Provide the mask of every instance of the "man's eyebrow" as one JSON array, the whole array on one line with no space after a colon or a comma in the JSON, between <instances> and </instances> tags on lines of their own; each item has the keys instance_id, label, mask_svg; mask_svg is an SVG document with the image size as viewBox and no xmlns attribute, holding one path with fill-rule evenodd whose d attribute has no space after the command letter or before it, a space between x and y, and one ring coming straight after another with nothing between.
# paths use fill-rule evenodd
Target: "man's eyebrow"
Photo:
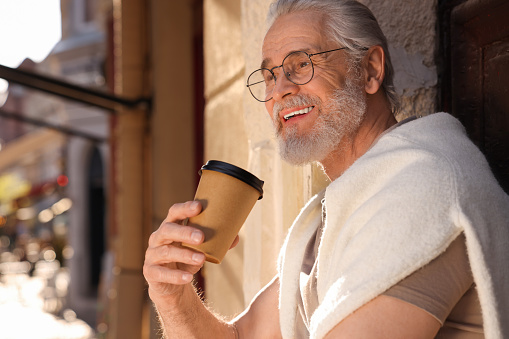
<instances>
[{"instance_id":1,"label":"man's eyebrow","mask_svg":"<svg viewBox=\"0 0 509 339\"><path fill-rule=\"evenodd\" d=\"M322 50L320 49L318 49L309 47L308 48L304 48L298 49L293 50L287 53L286 56L292 53L300 51L305 52L309 54L315 53L317 52L313 50L315 49L318 51ZM269 58L265 58L262 62L260 66L260 68L268 68L269 63L270 65L270 60Z\"/></svg>"},{"instance_id":2,"label":"man's eyebrow","mask_svg":"<svg viewBox=\"0 0 509 339\"><path fill-rule=\"evenodd\" d=\"M261 62L260 68L267 68L267 66L269 63L270 62L269 59L265 58L264 60L263 58L262 64Z\"/></svg>"}]
</instances>

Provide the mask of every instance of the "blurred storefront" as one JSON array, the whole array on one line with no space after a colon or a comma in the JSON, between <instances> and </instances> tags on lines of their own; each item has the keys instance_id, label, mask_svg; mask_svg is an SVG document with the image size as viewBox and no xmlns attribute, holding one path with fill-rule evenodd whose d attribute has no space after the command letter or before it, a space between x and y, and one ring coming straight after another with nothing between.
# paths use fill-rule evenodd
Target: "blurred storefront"
<instances>
[{"instance_id":1,"label":"blurred storefront","mask_svg":"<svg viewBox=\"0 0 509 339\"><path fill-rule=\"evenodd\" d=\"M54 279L67 282L64 296L61 290L57 307L38 309L69 327L83 320L94 330L91 336L101 338L148 338L157 332L152 321L153 315L142 274L143 257L149 234L164 218L170 205L183 199L191 199L198 179L197 170L201 166L203 97L202 78L202 1L147 1L113 2L109 0L62 0L62 40L42 63L36 64L27 59L16 71L0 66L0 76L10 81L7 102L0 109L0 138L4 138L0 155L0 188L2 247L2 287L6 287L10 272L29 282L43 271L51 277L35 295L45 294Z\"/></svg>"},{"instance_id":2,"label":"blurred storefront","mask_svg":"<svg viewBox=\"0 0 509 339\"><path fill-rule=\"evenodd\" d=\"M106 82L107 18L111 21L112 1L78 1L61 1L62 15L62 39L45 60L37 64L27 59L16 70L2 69L4 77L10 78L8 94L4 105L0 107L0 136L2 143L0 154L0 219L1 253L1 291L6 292L15 281L21 289L37 280L41 289L33 293L34 300L44 299L43 306L28 311L53 320L55 331L47 333L33 329L37 336L19 333L20 338L92 338L100 334L97 321L100 310L99 286L101 282L101 272L107 269L107 189L109 178L109 154L110 114L103 108L81 101L70 100L69 96L47 91L63 83L67 92L76 87L83 88L82 97L86 96L86 89L92 88L96 91L108 90ZM63 330L59 331L60 327L70 328L77 320L86 331L77 336ZM26 297L15 299L23 307L27 305ZM109 271L114 266L110 258ZM108 328L100 327L105 333ZM13 280L10 275L18 277Z\"/></svg>"},{"instance_id":3,"label":"blurred storefront","mask_svg":"<svg viewBox=\"0 0 509 339\"><path fill-rule=\"evenodd\" d=\"M70 272L68 262L72 259L74 251L69 242L69 215L73 202L67 191L69 180L66 169L67 138L64 134L48 129L37 129L30 125L3 116L0 131L4 140L0 155L0 316L3 322L1 338L92 338L94 331L88 324L78 318L75 312L71 309L69 297ZM27 92L15 87L2 110L12 109L12 101L26 104L30 100ZM30 319L30 326L26 325L26 319ZM22 117L20 109L17 114Z\"/></svg>"}]
</instances>

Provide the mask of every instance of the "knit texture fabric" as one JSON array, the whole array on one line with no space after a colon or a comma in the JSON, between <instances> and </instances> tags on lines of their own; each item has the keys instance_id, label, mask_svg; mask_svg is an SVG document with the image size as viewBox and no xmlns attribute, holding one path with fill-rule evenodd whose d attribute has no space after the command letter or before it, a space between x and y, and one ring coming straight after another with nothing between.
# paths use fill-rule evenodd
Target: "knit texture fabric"
<instances>
[{"instance_id":1,"label":"knit texture fabric","mask_svg":"<svg viewBox=\"0 0 509 339\"><path fill-rule=\"evenodd\" d=\"M303 209L294 223L281 250L279 261L280 291L280 321L283 338L293 338L297 312L297 294L299 290L299 275L306 245L321 221L321 200L325 197L326 219L318 253L317 287L319 306L311 318L310 338L322 338L342 320L354 311L441 254L461 232L465 233L469 261L480 299L486 338L509 338L509 322L502 319L509 311L509 198L502 190L493 176L484 156L468 138L461 123L446 113L437 113L407 123L382 136L374 146L361 157L323 192L314 197Z\"/></svg>"}]
</instances>

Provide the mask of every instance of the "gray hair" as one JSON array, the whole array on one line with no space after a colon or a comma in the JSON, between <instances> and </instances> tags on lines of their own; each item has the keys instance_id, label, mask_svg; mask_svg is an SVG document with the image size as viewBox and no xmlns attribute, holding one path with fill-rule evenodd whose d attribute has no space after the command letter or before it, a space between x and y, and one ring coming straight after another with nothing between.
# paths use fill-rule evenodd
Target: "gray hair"
<instances>
[{"instance_id":1,"label":"gray hair","mask_svg":"<svg viewBox=\"0 0 509 339\"><path fill-rule=\"evenodd\" d=\"M348 48L348 52L354 62L360 62L369 48L377 45L382 47L385 53L385 76L382 85L382 87L391 106L393 114L396 115L400 107L399 97L396 92L394 85L394 71L388 49L387 40L372 12L364 5L354 0L278 0L273 2L270 6L267 18L268 27L270 27L278 17L283 15L306 10L312 10L323 14L325 18L325 24L330 36L331 40L336 42L343 46Z\"/></svg>"}]
</instances>

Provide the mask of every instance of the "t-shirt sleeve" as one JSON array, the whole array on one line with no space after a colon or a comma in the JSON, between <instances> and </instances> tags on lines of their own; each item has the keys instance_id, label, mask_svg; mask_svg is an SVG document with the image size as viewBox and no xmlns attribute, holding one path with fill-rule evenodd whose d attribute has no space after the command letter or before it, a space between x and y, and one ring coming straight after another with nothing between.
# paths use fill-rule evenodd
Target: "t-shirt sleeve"
<instances>
[{"instance_id":1,"label":"t-shirt sleeve","mask_svg":"<svg viewBox=\"0 0 509 339\"><path fill-rule=\"evenodd\" d=\"M424 310L432 315L443 324L453 308L465 293L473 284L473 279L469 264L466 248L464 235L462 234L456 238L447 249L447 250L427 265L415 272L392 287L382 294L389 296L394 297L414 305Z\"/></svg>"}]
</instances>

